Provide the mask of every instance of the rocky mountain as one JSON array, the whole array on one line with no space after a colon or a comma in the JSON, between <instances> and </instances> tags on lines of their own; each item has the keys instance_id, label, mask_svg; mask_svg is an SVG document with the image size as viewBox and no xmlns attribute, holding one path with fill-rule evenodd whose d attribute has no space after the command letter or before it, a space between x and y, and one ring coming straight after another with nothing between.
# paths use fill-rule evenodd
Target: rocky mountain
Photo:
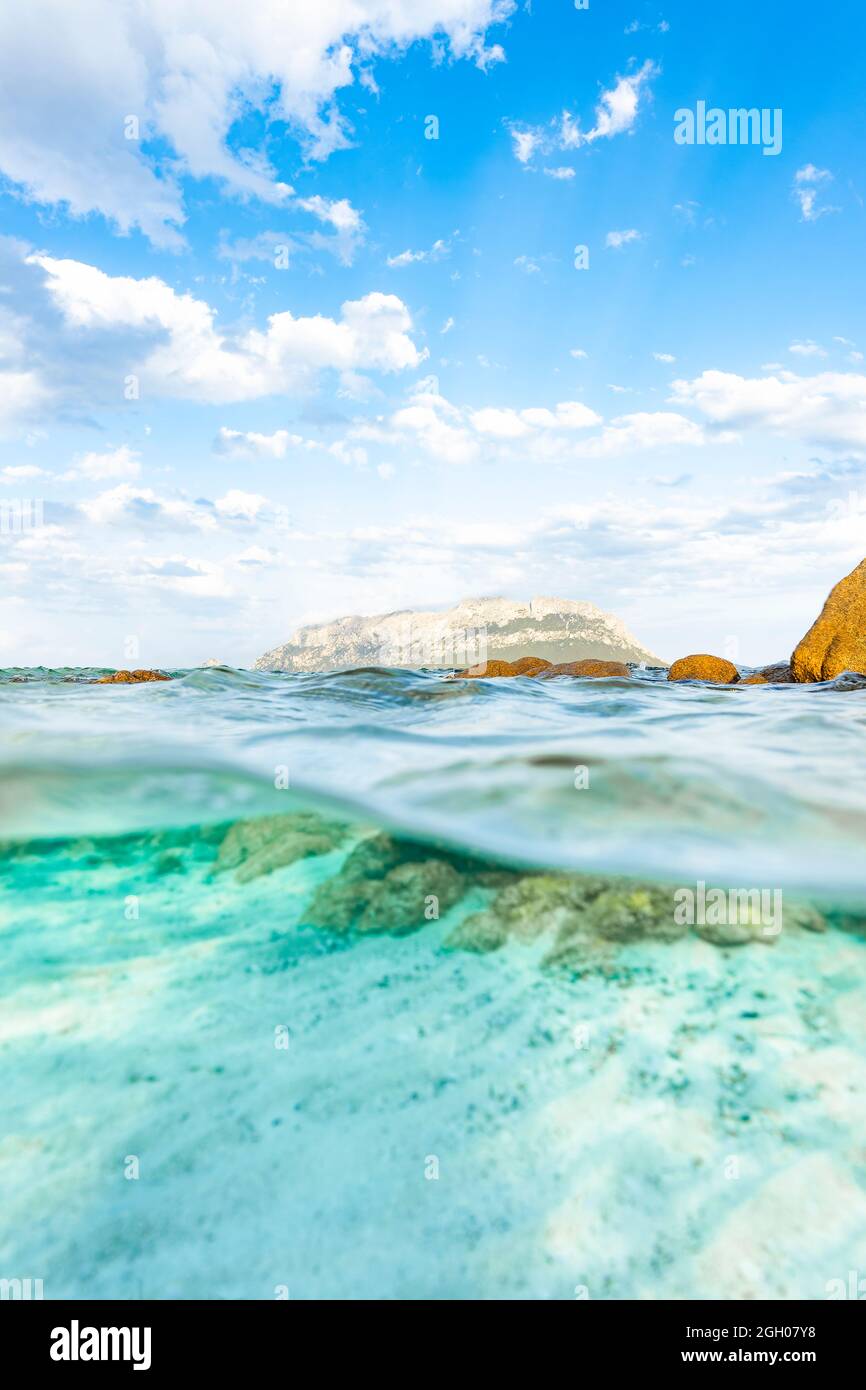
<instances>
[{"instance_id":1,"label":"rocky mountain","mask_svg":"<svg viewBox=\"0 0 866 1390\"><path fill-rule=\"evenodd\" d=\"M304 626L295 632L288 642L266 653L254 663L255 669L306 672L364 666L431 667L436 668L467 667L489 659L513 660L531 653L555 662L595 658L663 665L663 661L639 643L619 619L588 602L540 597L523 604L499 598L465 599L449 610L431 612L406 610L368 617L347 616L325 624Z\"/></svg>"}]
</instances>

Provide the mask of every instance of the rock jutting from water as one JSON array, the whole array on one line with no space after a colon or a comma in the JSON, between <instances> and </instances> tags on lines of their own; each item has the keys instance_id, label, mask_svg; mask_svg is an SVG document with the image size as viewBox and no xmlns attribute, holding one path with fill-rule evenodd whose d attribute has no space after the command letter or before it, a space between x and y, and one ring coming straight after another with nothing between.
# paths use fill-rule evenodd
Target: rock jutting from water
<instances>
[{"instance_id":1,"label":"rock jutting from water","mask_svg":"<svg viewBox=\"0 0 866 1390\"><path fill-rule=\"evenodd\" d=\"M454 677L462 679L482 679L526 676L546 679L557 676L568 676L582 678L602 678L607 677L630 678L631 672L625 663L591 658L569 662L554 664L543 658L529 655L520 658L514 663L497 660L492 660L480 665L456 672Z\"/></svg>"},{"instance_id":2,"label":"rock jutting from water","mask_svg":"<svg viewBox=\"0 0 866 1390\"><path fill-rule=\"evenodd\" d=\"M630 678L631 672L625 663L613 661L590 659L585 659L577 661L557 664L540 673L544 678L563 675L584 678L603 678L607 677Z\"/></svg>"},{"instance_id":3,"label":"rock jutting from water","mask_svg":"<svg viewBox=\"0 0 866 1390\"><path fill-rule=\"evenodd\" d=\"M159 681L169 681L171 677L157 670L141 669L133 670L119 670L99 678L94 682L99 684L108 683L141 683Z\"/></svg>"},{"instance_id":4,"label":"rock jutting from water","mask_svg":"<svg viewBox=\"0 0 866 1390\"><path fill-rule=\"evenodd\" d=\"M668 681L698 680L721 684L735 684L740 679L737 667L731 662L723 658L707 654L694 654L679 659L672 664L668 673Z\"/></svg>"},{"instance_id":5,"label":"rock jutting from water","mask_svg":"<svg viewBox=\"0 0 866 1390\"><path fill-rule=\"evenodd\" d=\"M828 596L819 616L794 650L791 659L792 678L799 683L831 680L848 670L866 674L866 558L855 569L837 583Z\"/></svg>"}]
</instances>

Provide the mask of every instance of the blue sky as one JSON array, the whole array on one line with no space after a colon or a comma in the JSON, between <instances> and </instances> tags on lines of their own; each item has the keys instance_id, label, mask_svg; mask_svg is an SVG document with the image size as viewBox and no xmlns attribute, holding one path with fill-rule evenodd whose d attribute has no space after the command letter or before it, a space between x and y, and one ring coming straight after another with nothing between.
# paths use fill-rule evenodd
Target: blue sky
<instances>
[{"instance_id":1,"label":"blue sky","mask_svg":"<svg viewBox=\"0 0 866 1390\"><path fill-rule=\"evenodd\" d=\"M866 554L866 451L862 7L838 4L823 17L806 3L698 5L434 0L318 0L314 7L263 0L91 1L78 7L39 0L0 19L0 502L10 520L0 539L0 662L185 666L212 656L245 665L305 622L491 594L589 599L623 617L644 643L671 660L689 650L723 651L746 662L783 656L812 620L828 587ZM707 107L781 110L782 146L676 144L675 111ZM43 525L14 531L15 508L40 500ZM575 268L575 247L588 247L588 269Z\"/></svg>"}]
</instances>

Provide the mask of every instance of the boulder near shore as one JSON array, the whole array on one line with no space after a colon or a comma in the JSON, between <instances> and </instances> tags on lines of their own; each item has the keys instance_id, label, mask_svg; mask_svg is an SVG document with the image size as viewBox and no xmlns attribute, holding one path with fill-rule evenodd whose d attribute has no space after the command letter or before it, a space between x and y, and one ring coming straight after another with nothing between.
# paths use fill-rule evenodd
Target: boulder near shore
<instances>
[{"instance_id":1,"label":"boulder near shore","mask_svg":"<svg viewBox=\"0 0 866 1390\"><path fill-rule=\"evenodd\" d=\"M827 597L820 615L795 649L791 658L793 677L798 682L830 681L846 670L866 674L866 558L854 570L838 582Z\"/></svg>"},{"instance_id":2,"label":"boulder near shore","mask_svg":"<svg viewBox=\"0 0 866 1390\"><path fill-rule=\"evenodd\" d=\"M694 654L676 660L668 670L668 681L693 680L701 680L715 683L730 684L737 683L740 679L737 667L726 659L707 654Z\"/></svg>"},{"instance_id":3,"label":"boulder near shore","mask_svg":"<svg viewBox=\"0 0 866 1390\"><path fill-rule=\"evenodd\" d=\"M832 680L847 671L866 675L866 558L853 571L837 583L828 596L819 616L794 650L790 662L769 665L746 677L741 677L736 666L726 659L706 654L691 655L675 661L669 669L668 680L700 680L715 683L747 685L789 683L812 683Z\"/></svg>"},{"instance_id":4,"label":"boulder near shore","mask_svg":"<svg viewBox=\"0 0 866 1390\"><path fill-rule=\"evenodd\" d=\"M137 669L132 671L126 670L119 670L99 678L93 683L138 683L158 681L167 681L172 678L157 670Z\"/></svg>"},{"instance_id":5,"label":"boulder near shore","mask_svg":"<svg viewBox=\"0 0 866 1390\"><path fill-rule=\"evenodd\" d=\"M559 676L584 677L607 677L630 678L630 671L627 665L621 662L591 659L555 664L543 658L525 655L513 663L499 660L492 660L480 665L455 672L455 678L466 679L482 679L525 676L544 678Z\"/></svg>"}]
</instances>

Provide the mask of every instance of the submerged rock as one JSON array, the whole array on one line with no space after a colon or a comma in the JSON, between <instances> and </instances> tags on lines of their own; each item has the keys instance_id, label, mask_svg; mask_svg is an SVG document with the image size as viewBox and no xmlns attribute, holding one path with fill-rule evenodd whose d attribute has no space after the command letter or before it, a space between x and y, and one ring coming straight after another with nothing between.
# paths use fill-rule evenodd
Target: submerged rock
<instances>
[{"instance_id":1,"label":"submerged rock","mask_svg":"<svg viewBox=\"0 0 866 1390\"><path fill-rule=\"evenodd\" d=\"M215 866L215 872L235 869L238 882L246 882L292 864L301 859L327 853L338 847L347 835L347 827L335 822L328 822L314 814L304 812L291 815L272 815L234 822L220 845Z\"/></svg>"},{"instance_id":2,"label":"submerged rock","mask_svg":"<svg viewBox=\"0 0 866 1390\"><path fill-rule=\"evenodd\" d=\"M157 670L143 669L120 670L96 679L95 683L140 683L158 681L169 681L171 677Z\"/></svg>"},{"instance_id":3,"label":"submerged rock","mask_svg":"<svg viewBox=\"0 0 866 1390\"><path fill-rule=\"evenodd\" d=\"M829 681L847 670L866 674L866 560L863 560L852 572L839 581L831 591L818 618L794 650L791 659L791 667L795 682Z\"/></svg>"},{"instance_id":4,"label":"submerged rock","mask_svg":"<svg viewBox=\"0 0 866 1390\"><path fill-rule=\"evenodd\" d=\"M453 866L439 859L405 863L390 871L370 895L364 909L355 925L356 930L362 933L374 932L400 934L416 931L454 906L463 894L466 887L461 876Z\"/></svg>"},{"instance_id":5,"label":"submerged rock","mask_svg":"<svg viewBox=\"0 0 866 1390\"><path fill-rule=\"evenodd\" d=\"M731 684L739 682L739 674L735 665L726 659L706 654L694 654L676 660L671 666L668 673L668 681L691 680L700 680L714 683Z\"/></svg>"},{"instance_id":6,"label":"submerged rock","mask_svg":"<svg viewBox=\"0 0 866 1390\"><path fill-rule=\"evenodd\" d=\"M426 849L414 843L397 841L385 834L376 834L361 841L351 852L337 875L320 886L305 913L302 924L342 933L350 931L404 934L417 930L440 917L456 903L466 890L467 885L458 857L445 855L421 859Z\"/></svg>"},{"instance_id":7,"label":"submerged rock","mask_svg":"<svg viewBox=\"0 0 866 1390\"><path fill-rule=\"evenodd\" d=\"M738 683L742 685L750 685L765 684L769 683L767 677L760 673L757 673L741 678Z\"/></svg>"},{"instance_id":8,"label":"submerged rock","mask_svg":"<svg viewBox=\"0 0 866 1390\"><path fill-rule=\"evenodd\" d=\"M756 674L760 675L769 683L794 683L794 677L789 664L784 662L772 664L760 669Z\"/></svg>"}]
</instances>

